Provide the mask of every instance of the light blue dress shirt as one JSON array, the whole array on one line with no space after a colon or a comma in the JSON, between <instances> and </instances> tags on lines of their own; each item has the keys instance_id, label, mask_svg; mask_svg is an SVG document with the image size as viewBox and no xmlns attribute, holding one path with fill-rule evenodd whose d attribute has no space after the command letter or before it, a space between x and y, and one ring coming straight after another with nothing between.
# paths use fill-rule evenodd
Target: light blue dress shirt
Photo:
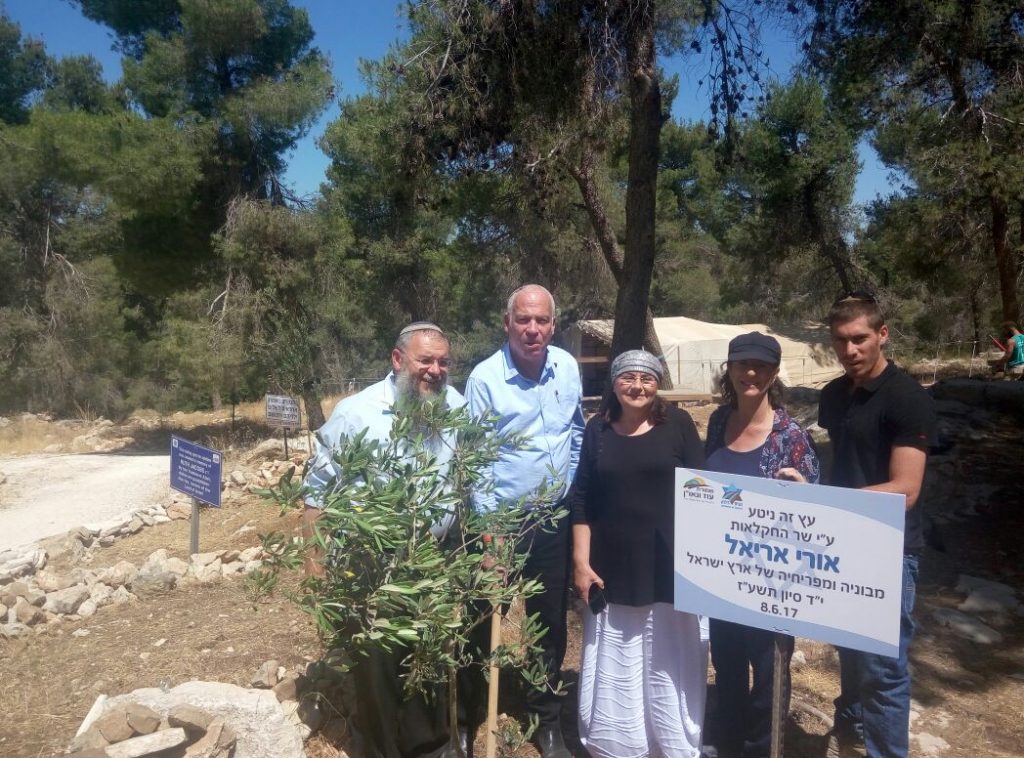
<instances>
[{"instance_id":1,"label":"light blue dress shirt","mask_svg":"<svg viewBox=\"0 0 1024 758\"><path fill-rule=\"evenodd\" d=\"M563 498L572 482L578 464L584 426L581 404L582 390L577 361L567 352L551 345L547 349L546 361L538 382L523 376L514 365L507 342L501 349L476 366L467 380L465 392L470 411L474 417L487 413L497 414L496 431L503 434L521 434L529 438L522 449L503 448L490 473L493 490L476 494L473 501L479 509L493 510L498 502L516 500L531 493L550 480ZM550 470L556 471L557 479L552 481Z\"/></svg>"},{"instance_id":2,"label":"light blue dress shirt","mask_svg":"<svg viewBox=\"0 0 1024 758\"><path fill-rule=\"evenodd\" d=\"M343 439L350 439L363 430L367 430L366 439L385 442L389 439L394 419L392 410L396 397L396 386L394 373L390 372L385 379L352 396L342 399L337 405L328 420L317 432L316 453L303 483L311 490L305 500L306 507L323 508L323 492L330 482L339 476L340 471L333 459L334 453ZM456 408L464 406L466 402L462 395L448 385L445 398L448 408ZM450 444L438 444L437 461L443 465L450 459L452 450Z\"/></svg>"}]
</instances>

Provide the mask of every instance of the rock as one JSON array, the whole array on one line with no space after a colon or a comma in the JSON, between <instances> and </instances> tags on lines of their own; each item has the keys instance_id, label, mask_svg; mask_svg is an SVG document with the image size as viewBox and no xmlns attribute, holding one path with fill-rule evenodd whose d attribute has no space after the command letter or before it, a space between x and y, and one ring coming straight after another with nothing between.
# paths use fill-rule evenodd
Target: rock
<instances>
[{"instance_id":1,"label":"rock","mask_svg":"<svg viewBox=\"0 0 1024 758\"><path fill-rule=\"evenodd\" d=\"M245 473L240 470L235 470L230 475L230 481L235 484L239 486L246 484L247 479Z\"/></svg>"},{"instance_id":2,"label":"rock","mask_svg":"<svg viewBox=\"0 0 1024 758\"><path fill-rule=\"evenodd\" d=\"M130 520L131 519L117 519L101 531L99 535L101 539L109 537L113 537L115 538L123 532Z\"/></svg>"},{"instance_id":3,"label":"rock","mask_svg":"<svg viewBox=\"0 0 1024 758\"><path fill-rule=\"evenodd\" d=\"M203 734L214 718L210 713L186 703L173 706L167 713L167 719L170 726L183 728L190 736Z\"/></svg>"},{"instance_id":4,"label":"rock","mask_svg":"<svg viewBox=\"0 0 1024 758\"><path fill-rule=\"evenodd\" d=\"M145 512L138 512L137 518L142 522L144 526L153 526L155 522L153 516Z\"/></svg>"},{"instance_id":5,"label":"rock","mask_svg":"<svg viewBox=\"0 0 1024 758\"><path fill-rule=\"evenodd\" d=\"M4 603L0 603L0 623L5 623L7 619L8 612L13 609L9 609Z\"/></svg>"},{"instance_id":6,"label":"rock","mask_svg":"<svg viewBox=\"0 0 1024 758\"><path fill-rule=\"evenodd\" d=\"M47 593L43 609L52 613L67 615L74 613L89 596L89 589L84 584L80 584L53 592Z\"/></svg>"},{"instance_id":7,"label":"rock","mask_svg":"<svg viewBox=\"0 0 1024 758\"><path fill-rule=\"evenodd\" d=\"M166 515L172 520L186 520L191 518L192 508L190 504L175 502L166 507Z\"/></svg>"},{"instance_id":8,"label":"rock","mask_svg":"<svg viewBox=\"0 0 1024 758\"><path fill-rule=\"evenodd\" d=\"M89 587L96 583L97 579L96 572L78 567L76 567L70 572L69 577L73 584L84 584Z\"/></svg>"},{"instance_id":9,"label":"rock","mask_svg":"<svg viewBox=\"0 0 1024 758\"><path fill-rule=\"evenodd\" d=\"M188 563L179 558L172 557L167 559L166 564L165 564L168 571L180 577L185 576L188 572Z\"/></svg>"},{"instance_id":10,"label":"rock","mask_svg":"<svg viewBox=\"0 0 1024 758\"><path fill-rule=\"evenodd\" d=\"M90 630L85 628L79 628L72 632L70 636L77 638L85 637L91 634Z\"/></svg>"},{"instance_id":11,"label":"rock","mask_svg":"<svg viewBox=\"0 0 1024 758\"><path fill-rule=\"evenodd\" d=\"M232 563L226 563L222 564L222 572L223 576L228 577L235 576L243 572L245 565L237 561Z\"/></svg>"},{"instance_id":12,"label":"rock","mask_svg":"<svg viewBox=\"0 0 1024 758\"><path fill-rule=\"evenodd\" d=\"M1020 609L1021 603L1017 600L1014 588L1006 584L967 575L959 575L956 591L968 594L966 600L957 607L965 613L983 613L987 612L1002 613L1015 613Z\"/></svg>"},{"instance_id":13,"label":"rock","mask_svg":"<svg viewBox=\"0 0 1024 758\"><path fill-rule=\"evenodd\" d=\"M44 605L46 597L46 593L40 589L32 588L24 596L24 598L29 604L37 607L41 607Z\"/></svg>"},{"instance_id":14,"label":"rock","mask_svg":"<svg viewBox=\"0 0 1024 758\"><path fill-rule=\"evenodd\" d=\"M77 615L84 619L84 618L88 618L95 614L98 608L97 604L91 597L84 600L77 610Z\"/></svg>"},{"instance_id":15,"label":"rock","mask_svg":"<svg viewBox=\"0 0 1024 758\"><path fill-rule=\"evenodd\" d=\"M262 560L250 560L244 564L244 573L248 574L261 568L263 564Z\"/></svg>"},{"instance_id":16,"label":"rock","mask_svg":"<svg viewBox=\"0 0 1024 758\"><path fill-rule=\"evenodd\" d=\"M301 739L295 728L286 720L283 709L270 690L255 690L213 682L186 682L165 692L158 688L142 689L110 699L112 701L137 702L152 708L159 713L166 713L171 722L171 709L186 704L223 720L236 736L235 758L263 758L270 755L276 758L301 758L304 754Z\"/></svg>"},{"instance_id":17,"label":"rock","mask_svg":"<svg viewBox=\"0 0 1024 758\"><path fill-rule=\"evenodd\" d=\"M259 668L252 678L251 685L256 688L267 689L273 688L278 682L278 671L279 661L272 659L264 662Z\"/></svg>"},{"instance_id":18,"label":"rock","mask_svg":"<svg viewBox=\"0 0 1024 758\"><path fill-rule=\"evenodd\" d=\"M75 584L69 576L61 576L49 570L44 569L36 574L35 578L35 582L38 588L48 593L66 589Z\"/></svg>"},{"instance_id":19,"label":"rock","mask_svg":"<svg viewBox=\"0 0 1024 758\"><path fill-rule=\"evenodd\" d=\"M15 619L18 622L30 626L45 622L46 618L45 613L39 608L31 605L23 598L18 598L13 608Z\"/></svg>"},{"instance_id":20,"label":"rock","mask_svg":"<svg viewBox=\"0 0 1024 758\"><path fill-rule=\"evenodd\" d=\"M71 742L69 747L69 751L76 754L90 750L103 749L110 743L103 737L98 728L93 723L93 725L76 735ZM107 755L104 751L103 755Z\"/></svg>"},{"instance_id":21,"label":"rock","mask_svg":"<svg viewBox=\"0 0 1024 758\"><path fill-rule=\"evenodd\" d=\"M86 547L83 542L70 533L42 540L38 543L48 552L50 559L67 559L71 562L79 561L85 551ZM84 530L88 536L89 545L94 540L90 531Z\"/></svg>"},{"instance_id":22,"label":"rock","mask_svg":"<svg viewBox=\"0 0 1024 758\"><path fill-rule=\"evenodd\" d=\"M1002 634L974 618L954 609L943 608L934 611L932 616L940 625L948 627L958 635L978 643L990 645L999 643L1004 639Z\"/></svg>"},{"instance_id":23,"label":"rock","mask_svg":"<svg viewBox=\"0 0 1024 758\"><path fill-rule=\"evenodd\" d=\"M107 710L94 724L92 728L98 729L104 739L109 743L121 742L127 740L133 736L134 732L128 721L126 710L126 706L119 706Z\"/></svg>"},{"instance_id":24,"label":"rock","mask_svg":"<svg viewBox=\"0 0 1024 758\"><path fill-rule=\"evenodd\" d=\"M206 583L218 580L222 575L220 558L217 558L211 563L204 566L192 566L192 574L196 580L202 583Z\"/></svg>"},{"instance_id":25,"label":"rock","mask_svg":"<svg viewBox=\"0 0 1024 758\"><path fill-rule=\"evenodd\" d=\"M142 530L145 525L141 518L135 517L130 520L123 530L128 534L134 534Z\"/></svg>"},{"instance_id":26,"label":"rock","mask_svg":"<svg viewBox=\"0 0 1024 758\"><path fill-rule=\"evenodd\" d=\"M72 753L78 758L108 758L108 754L104 748L88 748Z\"/></svg>"},{"instance_id":27,"label":"rock","mask_svg":"<svg viewBox=\"0 0 1024 758\"><path fill-rule=\"evenodd\" d=\"M223 564L231 563L239 560L240 556L240 552L238 550L231 549L225 550L221 556L221 560Z\"/></svg>"},{"instance_id":28,"label":"rock","mask_svg":"<svg viewBox=\"0 0 1024 758\"><path fill-rule=\"evenodd\" d=\"M222 551L214 551L216 552L197 553L190 556L190 563L196 567L202 567L210 564L219 559Z\"/></svg>"},{"instance_id":29,"label":"rock","mask_svg":"<svg viewBox=\"0 0 1024 758\"><path fill-rule=\"evenodd\" d=\"M0 637L9 639L23 636L30 633L31 629L27 626L19 622L11 622L9 623L0 625Z\"/></svg>"},{"instance_id":30,"label":"rock","mask_svg":"<svg viewBox=\"0 0 1024 758\"><path fill-rule=\"evenodd\" d=\"M178 578L187 572L187 564L179 559L169 557L166 549L161 548L153 552L139 569L133 583L133 589L171 589L176 585Z\"/></svg>"},{"instance_id":31,"label":"rock","mask_svg":"<svg viewBox=\"0 0 1024 758\"><path fill-rule=\"evenodd\" d=\"M120 605L126 603L137 601L137 596L130 592L123 586L121 586L114 590L110 598L111 603L115 605Z\"/></svg>"},{"instance_id":32,"label":"rock","mask_svg":"<svg viewBox=\"0 0 1024 758\"><path fill-rule=\"evenodd\" d=\"M241 551L238 556L238 560L244 563L259 559L262 555L262 546L254 546Z\"/></svg>"},{"instance_id":33,"label":"rock","mask_svg":"<svg viewBox=\"0 0 1024 758\"><path fill-rule=\"evenodd\" d=\"M272 689L279 702L282 702L290 700L297 701L299 696L299 675L296 673L290 673L281 678L278 682Z\"/></svg>"},{"instance_id":34,"label":"rock","mask_svg":"<svg viewBox=\"0 0 1024 758\"><path fill-rule=\"evenodd\" d=\"M932 757L948 750L950 746L945 740L939 737L923 733L915 735L922 755L923 756Z\"/></svg>"},{"instance_id":35,"label":"rock","mask_svg":"<svg viewBox=\"0 0 1024 758\"><path fill-rule=\"evenodd\" d=\"M95 604L97 608L102 606L109 602L112 594L114 590L108 585L101 582L96 582L90 589L90 600Z\"/></svg>"},{"instance_id":36,"label":"rock","mask_svg":"<svg viewBox=\"0 0 1024 758\"><path fill-rule=\"evenodd\" d=\"M154 710L138 703L129 703L125 708L128 723L136 734L142 735L149 734L157 730L161 721L161 716Z\"/></svg>"},{"instance_id":37,"label":"rock","mask_svg":"<svg viewBox=\"0 0 1024 758\"><path fill-rule=\"evenodd\" d=\"M113 535L106 535L98 538L97 543L102 547L110 547L115 543L116 539Z\"/></svg>"},{"instance_id":38,"label":"rock","mask_svg":"<svg viewBox=\"0 0 1024 758\"><path fill-rule=\"evenodd\" d=\"M121 560L113 566L100 573L99 580L114 587L125 585L126 586L131 586L138 572L136 566L130 562L125 560Z\"/></svg>"},{"instance_id":39,"label":"rock","mask_svg":"<svg viewBox=\"0 0 1024 758\"><path fill-rule=\"evenodd\" d=\"M186 749L185 758L231 758L236 742L236 738L232 730L226 725L222 719L216 719L210 723L204 736Z\"/></svg>"},{"instance_id":40,"label":"rock","mask_svg":"<svg viewBox=\"0 0 1024 758\"><path fill-rule=\"evenodd\" d=\"M245 534L256 531L256 527L250 524L246 524L241 527L235 531L232 535L232 537L239 537Z\"/></svg>"},{"instance_id":41,"label":"rock","mask_svg":"<svg viewBox=\"0 0 1024 758\"><path fill-rule=\"evenodd\" d=\"M29 587L25 582L19 581L15 581L5 586L0 592L0 602L9 607L13 607L18 597L25 597L29 591Z\"/></svg>"},{"instance_id":42,"label":"rock","mask_svg":"<svg viewBox=\"0 0 1024 758\"><path fill-rule=\"evenodd\" d=\"M187 743L185 731L179 728L172 728L133 738L117 744L108 746L106 752L108 758L138 758L174 748Z\"/></svg>"}]
</instances>

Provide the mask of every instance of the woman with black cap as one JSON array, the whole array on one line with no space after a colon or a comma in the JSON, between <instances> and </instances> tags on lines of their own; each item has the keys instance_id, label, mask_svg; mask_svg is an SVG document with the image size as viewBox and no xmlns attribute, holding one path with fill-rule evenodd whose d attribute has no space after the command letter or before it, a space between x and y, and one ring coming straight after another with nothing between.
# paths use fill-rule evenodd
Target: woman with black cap
<instances>
[{"instance_id":1,"label":"woman with black cap","mask_svg":"<svg viewBox=\"0 0 1024 758\"><path fill-rule=\"evenodd\" d=\"M725 402L709 419L706 445L707 471L816 483L819 475L818 460L809 436L787 413L782 405L782 385L778 378L782 350L777 340L757 331L735 337L729 344L728 359L719 386ZM712 662L715 668L718 709L710 737L722 757L760 758L769 756L771 743L772 682L774 666L774 632L711 618L710 625ZM789 661L793 651L793 637L784 638L783 713L788 712L790 690ZM748 664L753 670L753 687L749 686Z\"/></svg>"},{"instance_id":2,"label":"woman with black cap","mask_svg":"<svg viewBox=\"0 0 1024 758\"><path fill-rule=\"evenodd\" d=\"M656 396L663 369L657 357L637 349L620 354L611 366L612 390L599 414L590 420L584 434L580 462L570 496L573 524L574 586L591 610L584 612L583 650L579 686L579 734L590 756L618 758L650 756L699 757L706 691L707 647L699 617L673 609L674 480L676 467L701 468L704 456L695 426L689 415Z\"/></svg>"}]
</instances>

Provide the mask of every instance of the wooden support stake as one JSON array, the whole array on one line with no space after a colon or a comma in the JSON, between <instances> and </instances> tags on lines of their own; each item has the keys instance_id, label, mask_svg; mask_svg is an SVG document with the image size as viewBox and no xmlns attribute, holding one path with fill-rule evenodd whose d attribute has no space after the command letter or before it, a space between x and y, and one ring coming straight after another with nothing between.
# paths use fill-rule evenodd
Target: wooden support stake
<instances>
[{"instance_id":1,"label":"wooden support stake","mask_svg":"<svg viewBox=\"0 0 1024 758\"><path fill-rule=\"evenodd\" d=\"M499 683L500 668L492 663L489 669L488 703L486 729L486 758L495 758L497 746L497 726ZM496 605L492 611L491 624L491 634L490 649L492 653L501 645L501 628L502 616L500 607Z\"/></svg>"},{"instance_id":2,"label":"wooden support stake","mask_svg":"<svg viewBox=\"0 0 1024 758\"><path fill-rule=\"evenodd\" d=\"M772 709L771 716L771 739L770 754L771 758L783 758L783 742L785 718L787 714L783 713L783 682L784 676L783 667L784 663L783 646L786 642L786 636L780 633L775 633L773 644Z\"/></svg>"}]
</instances>

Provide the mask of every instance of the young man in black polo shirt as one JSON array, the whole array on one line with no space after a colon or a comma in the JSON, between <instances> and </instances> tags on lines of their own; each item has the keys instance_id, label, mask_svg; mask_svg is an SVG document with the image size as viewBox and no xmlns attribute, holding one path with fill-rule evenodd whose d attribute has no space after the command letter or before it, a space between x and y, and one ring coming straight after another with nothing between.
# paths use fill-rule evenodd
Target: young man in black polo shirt
<instances>
[{"instance_id":1,"label":"young man in black polo shirt","mask_svg":"<svg viewBox=\"0 0 1024 758\"><path fill-rule=\"evenodd\" d=\"M835 702L835 726L829 747L829 756L867 755L873 758L904 758L908 755L910 696L910 676L907 653L915 629L911 615L915 595L919 553L924 547L921 513L917 503L922 487L928 448L935 436L935 415L931 399L918 383L886 359L883 350L889 334L878 305L871 296L850 295L835 302L828 316L833 347L846 375L829 383L820 394L819 425L828 431L833 449L832 485L901 494L906 496L906 511L899 655L895 658L839 648L842 692Z\"/></svg>"}]
</instances>

